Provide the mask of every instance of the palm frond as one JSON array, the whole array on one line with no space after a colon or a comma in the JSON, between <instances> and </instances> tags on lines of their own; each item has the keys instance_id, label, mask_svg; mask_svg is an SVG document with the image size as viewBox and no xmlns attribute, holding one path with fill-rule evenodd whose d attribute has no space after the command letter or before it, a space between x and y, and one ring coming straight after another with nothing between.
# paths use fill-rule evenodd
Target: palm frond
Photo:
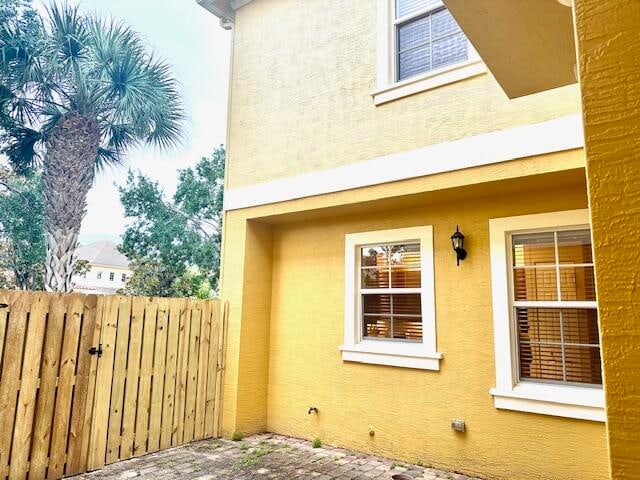
<instances>
[{"instance_id":1,"label":"palm frond","mask_svg":"<svg viewBox=\"0 0 640 480\"><path fill-rule=\"evenodd\" d=\"M37 151L38 144L41 144L44 140L44 136L43 132L21 127L13 130L10 137L3 139L7 142L7 146L1 151L8 157L10 163L15 171L20 174L24 174L32 170L37 164L40 158Z\"/></svg>"}]
</instances>

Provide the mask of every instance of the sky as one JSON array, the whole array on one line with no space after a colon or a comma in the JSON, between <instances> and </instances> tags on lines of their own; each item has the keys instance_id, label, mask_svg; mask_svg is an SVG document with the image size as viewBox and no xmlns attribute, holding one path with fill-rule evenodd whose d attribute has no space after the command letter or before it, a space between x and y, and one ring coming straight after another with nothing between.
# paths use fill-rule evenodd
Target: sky
<instances>
[{"instance_id":1,"label":"sky","mask_svg":"<svg viewBox=\"0 0 640 480\"><path fill-rule=\"evenodd\" d=\"M145 38L148 45L173 66L177 79L181 83L189 117L185 139L182 146L166 153L160 152L152 147L145 147L129 153L126 166L120 169L108 168L97 175L94 186L88 194L88 212L83 221L80 236L80 243L88 243L100 239L110 239L118 242L125 229L127 221L124 216L116 185L124 185L128 168L139 171L157 181L168 195L172 195L177 185L177 170L192 166L203 156L208 156L216 146L226 142L227 99L231 33L220 28L218 18L199 6L195 0L73 0L88 11L97 11L121 20L128 24ZM39 0L40 6L50 2Z\"/></svg>"}]
</instances>

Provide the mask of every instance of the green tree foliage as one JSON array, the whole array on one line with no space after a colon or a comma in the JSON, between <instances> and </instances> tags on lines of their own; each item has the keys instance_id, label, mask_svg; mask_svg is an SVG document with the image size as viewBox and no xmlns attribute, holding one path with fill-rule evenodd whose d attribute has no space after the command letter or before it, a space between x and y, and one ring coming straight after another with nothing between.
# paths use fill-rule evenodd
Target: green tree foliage
<instances>
[{"instance_id":1,"label":"green tree foliage","mask_svg":"<svg viewBox=\"0 0 640 480\"><path fill-rule=\"evenodd\" d=\"M5 288L14 288L32 290L41 290L43 286L46 253L45 238L43 228L43 203L41 181L40 177L36 175L30 175L25 177L12 177L0 181L0 249L0 285Z\"/></svg>"},{"instance_id":2,"label":"green tree foliage","mask_svg":"<svg viewBox=\"0 0 640 480\"><path fill-rule=\"evenodd\" d=\"M159 185L147 177L130 171L125 186L120 188L120 197L126 216L132 220L126 229L120 249L131 261L133 273L124 291L130 295L210 297L217 289L219 277L221 228L225 150L221 145L211 156L202 158L194 168L180 170L178 186L172 200L168 201Z\"/></svg>"}]
</instances>

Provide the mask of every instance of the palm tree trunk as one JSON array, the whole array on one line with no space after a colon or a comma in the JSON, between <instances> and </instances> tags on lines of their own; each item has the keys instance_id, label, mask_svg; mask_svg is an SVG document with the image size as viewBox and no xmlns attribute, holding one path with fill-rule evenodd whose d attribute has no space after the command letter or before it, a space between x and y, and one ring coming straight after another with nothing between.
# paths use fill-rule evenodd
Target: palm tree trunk
<instances>
[{"instance_id":1,"label":"palm tree trunk","mask_svg":"<svg viewBox=\"0 0 640 480\"><path fill-rule=\"evenodd\" d=\"M96 120L72 111L62 117L52 131L47 140L43 172L43 184L45 207L44 227L47 243L47 253L44 284L47 291L68 292L72 290L72 275L76 257L77 240L82 220L86 213L87 201L87 194L93 183L95 163L100 142L100 130Z\"/></svg>"}]
</instances>

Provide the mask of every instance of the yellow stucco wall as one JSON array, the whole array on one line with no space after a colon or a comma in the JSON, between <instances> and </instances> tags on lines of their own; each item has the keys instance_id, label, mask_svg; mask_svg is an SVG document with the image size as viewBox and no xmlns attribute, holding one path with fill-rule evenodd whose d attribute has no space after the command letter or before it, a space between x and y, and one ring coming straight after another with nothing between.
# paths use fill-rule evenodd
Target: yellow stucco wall
<instances>
[{"instance_id":1,"label":"yellow stucco wall","mask_svg":"<svg viewBox=\"0 0 640 480\"><path fill-rule=\"evenodd\" d=\"M477 134L548 120L579 111L579 95L576 85L510 101L489 73L484 75L401 99L376 107L370 94L376 89L376 29L377 9L375 0L257 0L237 10L235 26L232 85L230 106L227 180L229 189L306 172L329 168Z\"/></svg>"},{"instance_id":2,"label":"yellow stucco wall","mask_svg":"<svg viewBox=\"0 0 640 480\"><path fill-rule=\"evenodd\" d=\"M306 438L318 437L330 444L494 478L514 480L547 479L605 479L608 475L605 429L602 423L574 420L495 409L488 389L495 385L488 234L489 218L586 207L586 192L583 184L556 189L478 198L474 200L422 205L389 212L375 208L354 216L340 216L273 225L273 264L269 349L269 373L267 427L269 431ZM344 235L352 232L434 224L435 250L437 349L445 355L439 372L342 362L338 348L343 343ZM458 223L467 237L469 257L457 268L449 238ZM468 431L462 434L453 433L449 422L455 418L466 420ZM306 414L310 405L319 407L319 415ZM370 425L376 430L373 438L367 433Z\"/></svg>"},{"instance_id":3,"label":"yellow stucco wall","mask_svg":"<svg viewBox=\"0 0 640 480\"><path fill-rule=\"evenodd\" d=\"M224 435L229 437L236 431L247 433L264 431L267 423L267 401L271 300L273 224L308 222L313 219L357 214L388 209L414 208L419 205L448 202L454 199L474 202L476 198L497 192L510 193L545 187L560 190L584 181L584 154L581 149L573 150L423 177L252 208L225 212L224 222L221 296L230 303L229 313L222 426Z\"/></svg>"},{"instance_id":4,"label":"yellow stucco wall","mask_svg":"<svg viewBox=\"0 0 640 480\"><path fill-rule=\"evenodd\" d=\"M608 422L611 474L614 479L640 479L640 309L638 305L640 252L636 246L640 237L640 132L640 65L638 51L640 44L640 2L633 0L606 2L595 0L575 0L575 13L584 117L587 158L587 173L593 233Z\"/></svg>"}]
</instances>

